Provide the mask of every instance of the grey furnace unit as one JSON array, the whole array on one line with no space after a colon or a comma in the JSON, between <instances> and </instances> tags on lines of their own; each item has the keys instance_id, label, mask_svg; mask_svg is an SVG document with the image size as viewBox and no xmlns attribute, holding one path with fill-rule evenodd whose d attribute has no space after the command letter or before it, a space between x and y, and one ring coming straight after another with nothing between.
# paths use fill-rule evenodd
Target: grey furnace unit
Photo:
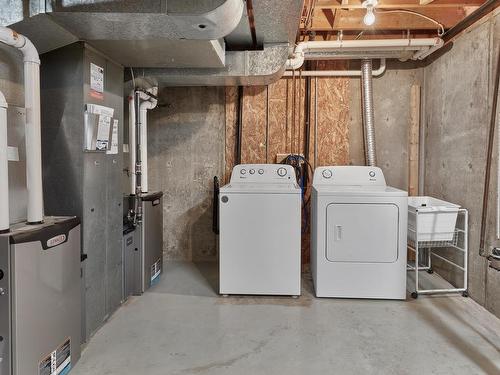
<instances>
[{"instance_id":1,"label":"grey furnace unit","mask_svg":"<svg viewBox=\"0 0 500 375\"><path fill-rule=\"evenodd\" d=\"M124 223L123 236L123 300L125 300L132 295L140 295L142 292L140 269L136 266L140 261L140 250L141 246L140 241L140 233L137 227L134 227L132 223Z\"/></svg>"},{"instance_id":2,"label":"grey furnace unit","mask_svg":"<svg viewBox=\"0 0 500 375\"><path fill-rule=\"evenodd\" d=\"M88 257L83 264L84 285L83 302L84 326L82 336L85 342L122 303L122 228L123 110L124 72L122 67L83 42L78 42L41 55L42 152L44 179L44 190L45 210L47 214L63 216L75 215L82 218L82 252Z\"/></svg>"},{"instance_id":3,"label":"grey furnace unit","mask_svg":"<svg viewBox=\"0 0 500 375\"><path fill-rule=\"evenodd\" d=\"M139 295L143 293L153 285L159 281L163 268L163 192L155 192L145 194L141 196L143 213L142 222L134 226L127 216L128 211L135 208L135 196L124 196L124 203L123 254L124 262L123 268L124 276L123 291L124 299L131 295Z\"/></svg>"},{"instance_id":4,"label":"grey furnace unit","mask_svg":"<svg viewBox=\"0 0 500 375\"><path fill-rule=\"evenodd\" d=\"M143 220L140 226L142 255L141 253L142 277L142 290L145 291L158 281L162 272L163 264L163 192L155 192L142 195Z\"/></svg>"},{"instance_id":5,"label":"grey furnace unit","mask_svg":"<svg viewBox=\"0 0 500 375\"><path fill-rule=\"evenodd\" d=\"M11 227L10 233L0 235L0 375L65 375L80 358L81 332L80 223L79 219L74 217L46 217L43 224L37 225L16 224Z\"/></svg>"}]
</instances>

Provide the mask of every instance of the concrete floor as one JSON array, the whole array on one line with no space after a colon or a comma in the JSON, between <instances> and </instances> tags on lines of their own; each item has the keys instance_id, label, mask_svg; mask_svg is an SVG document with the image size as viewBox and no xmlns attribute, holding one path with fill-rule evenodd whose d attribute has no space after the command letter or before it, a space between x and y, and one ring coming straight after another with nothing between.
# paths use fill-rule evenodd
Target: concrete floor
<instances>
[{"instance_id":1,"label":"concrete floor","mask_svg":"<svg viewBox=\"0 0 500 375\"><path fill-rule=\"evenodd\" d=\"M131 298L90 341L72 375L111 375L230 374L385 374L500 374L500 321L469 298L458 296L429 296L403 301L348 300L318 299L313 297L310 277L305 277L303 284L303 295L297 300L289 298L220 297L215 293L217 281L217 265L212 263L199 264L168 262L160 283L142 296Z\"/></svg>"}]
</instances>

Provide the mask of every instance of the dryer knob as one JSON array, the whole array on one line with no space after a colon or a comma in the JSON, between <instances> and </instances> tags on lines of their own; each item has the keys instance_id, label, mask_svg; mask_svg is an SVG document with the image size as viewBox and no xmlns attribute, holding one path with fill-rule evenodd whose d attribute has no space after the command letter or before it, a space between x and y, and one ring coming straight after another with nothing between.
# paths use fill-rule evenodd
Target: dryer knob
<instances>
[{"instance_id":1,"label":"dryer knob","mask_svg":"<svg viewBox=\"0 0 500 375\"><path fill-rule=\"evenodd\" d=\"M370 178L371 176L372 178L376 176L376 175L375 171L370 171L369 174Z\"/></svg>"},{"instance_id":2,"label":"dryer knob","mask_svg":"<svg viewBox=\"0 0 500 375\"><path fill-rule=\"evenodd\" d=\"M287 171L284 167L280 167L279 169L278 167L277 174L281 177L282 177L286 176L287 172Z\"/></svg>"},{"instance_id":3,"label":"dryer knob","mask_svg":"<svg viewBox=\"0 0 500 375\"><path fill-rule=\"evenodd\" d=\"M322 176L327 179L328 179L332 177L332 171L327 169L325 169L324 171L323 169Z\"/></svg>"},{"instance_id":4,"label":"dryer knob","mask_svg":"<svg viewBox=\"0 0 500 375\"><path fill-rule=\"evenodd\" d=\"M241 175L245 175L246 173L246 169L241 169L240 172Z\"/></svg>"}]
</instances>

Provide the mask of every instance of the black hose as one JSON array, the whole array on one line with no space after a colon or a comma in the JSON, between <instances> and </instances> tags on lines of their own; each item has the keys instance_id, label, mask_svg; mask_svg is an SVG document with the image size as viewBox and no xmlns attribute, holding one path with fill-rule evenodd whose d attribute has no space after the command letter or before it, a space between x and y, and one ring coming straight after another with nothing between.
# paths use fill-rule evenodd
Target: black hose
<instances>
[{"instance_id":1,"label":"black hose","mask_svg":"<svg viewBox=\"0 0 500 375\"><path fill-rule=\"evenodd\" d=\"M220 187L219 180L217 176L214 176L213 182L214 186L213 203L213 216L212 229L214 234L218 235L220 231L219 228L219 193Z\"/></svg>"}]
</instances>

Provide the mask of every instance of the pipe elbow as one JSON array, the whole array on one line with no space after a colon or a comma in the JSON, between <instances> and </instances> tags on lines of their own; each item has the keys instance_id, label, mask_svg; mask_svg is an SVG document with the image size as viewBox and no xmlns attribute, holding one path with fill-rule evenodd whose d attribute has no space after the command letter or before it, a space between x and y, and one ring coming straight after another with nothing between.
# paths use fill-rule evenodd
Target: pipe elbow
<instances>
[{"instance_id":1,"label":"pipe elbow","mask_svg":"<svg viewBox=\"0 0 500 375\"><path fill-rule=\"evenodd\" d=\"M23 61L38 64L40 64L39 54L36 48L30 40L24 36L20 34L9 28L4 27L0 27L0 42L13 47L21 51L23 55Z\"/></svg>"},{"instance_id":2,"label":"pipe elbow","mask_svg":"<svg viewBox=\"0 0 500 375\"><path fill-rule=\"evenodd\" d=\"M25 40L24 44L20 49L19 47L20 50L23 54L23 60L26 64L28 62L40 65L40 60L38 52L36 48L31 41L27 38L21 35L21 37Z\"/></svg>"},{"instance_id":3,"label":"pipe elbow","mask_svg":"<svg viewBox=\"0 0 500 375\"><path fill-rule=\"evenodd\" d=\"M305 57L304 53L301 51L295 51L293 57L288 59L286 63L286 69L289 70L296 70L300 68L301 68L304 63Z\"/></svg>"}]
</instances>

